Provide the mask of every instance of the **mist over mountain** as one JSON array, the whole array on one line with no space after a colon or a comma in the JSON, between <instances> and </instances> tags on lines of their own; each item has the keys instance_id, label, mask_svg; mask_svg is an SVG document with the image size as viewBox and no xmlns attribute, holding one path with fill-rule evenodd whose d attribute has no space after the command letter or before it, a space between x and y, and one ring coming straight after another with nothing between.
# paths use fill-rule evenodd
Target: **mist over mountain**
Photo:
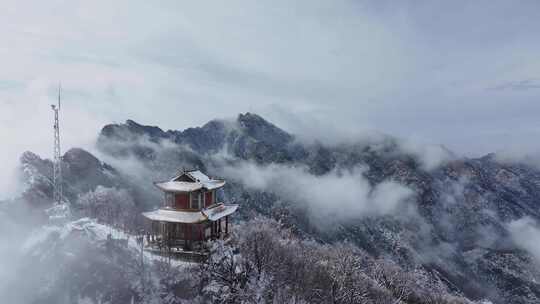
<instances>
[{"instance_id":1,"label":"mist over mountain","mask_svg":"<svg viewBox=\"0 0 540 304\"><path fill-rule=\"evenodd\" d=\"M0 304L176 304L183 303L264 304L472 304L540 303L540 140L540 39L540 1L376 1L212 1L69 1L3 0L1 14L0 85ZM169 182L177 175L198 185Z\"/></svg>"},{"instance_id":2,"label":"mist over mountain","mask_svg":"<svg viewBox=\"0 0 540 304\"><path fill-rule=\"evenodd\" d=\"M111 124L103 127L96 143L99 153L95 156L81 149L71 149L63 156L64 187L66 196L75 211L82 206L84 195L112 195L110 189L125 190L133 204L127 216L135 218L141 212L158 206L162 198L151 182L169 178L182 168L198 168L213 176L225 178L228 182L225 189L226 200L240 204L239 214L235 220L239 225L259 217L274 219L300 239L313 241L322 246L331 246L345 243L365 253L368 258L396 263L402 271L420 273L426 282L435 282L441 290L470 301L488 300L494 303L537 303L540 299L540 271L537 246L530 245L524 237L538 238L540 183L540 171L528 165L501 161L494 155L473 159L459 157L442 147L428 153L423 148L386 135L354 139L340 143L302 140L255 114L245 113L232 120L213 120L202 126L179 131L143 125L130 120L123 124ZM1 214L9 214L22 206L31 206L32 210L45 210L50 204L52 193L52 163L26 151L21 157L21 179L26 184L21 198L0 204ZM410 296L399 299L400 303L422 303ZM133 243L123 255L132 256L138 246ZM142 302L133 288L125 286L132 298ZM98 224L82 222L70 227L94 227ZM139 221L135 219L128 229L136 230ZM109 244L102 238L98 243Z\"/></svg>"}]
</instances>

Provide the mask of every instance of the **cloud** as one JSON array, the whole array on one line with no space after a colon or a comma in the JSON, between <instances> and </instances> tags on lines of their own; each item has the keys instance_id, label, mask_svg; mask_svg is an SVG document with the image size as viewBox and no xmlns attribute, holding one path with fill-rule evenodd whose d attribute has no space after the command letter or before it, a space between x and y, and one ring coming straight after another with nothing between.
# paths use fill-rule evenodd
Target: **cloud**
<instances>
[{"instance_id":1,"label":"cloud","mask_svg":"<svg viewBox=\"0 0 540 304\"><path fill-rule=\"evenodd\" d=\"M28 258L23 255L23 243L28 237L32 235L32 230L41 224L26 215L29 211L25 208L23 204L9 203L0 204L0 265L3 269L0 272L0 294L3 300L12 303L24 303L29 302L27 298L29 294L35 292L29 286L19 283L23 282L21 274L22 265L28 264Z\"/></svg>"},{"instance_id":2,"label":"cloud","mask_svg":"<svg viewBox=\"0 0 540 304\"><path fill-rule=\"evenodd\" d=\"M336 145L345 144L353 142L356 143L375 144L391 137L376 130L371 126L361 121L353 123L342 121L337 122L333 119L328 119L327 117L319 115L315 112L297 112L277 104L273 104L261 109L261 114L267 119L279 127L294 135L298 141L308 144L315 142L321 142L328 145Z\"/></svg>"},{"instance_id":3,"label":"cloud","mask_svg":"<svg viewBox=\"0 0 540 304\"><path fill-rule=\"evenodd\" d=\"M517 145L497 152L492 155L495 161L505 164L523 164L540 170L540 150L534 149L531 147L526 147L519 145Z\"/></svg>"},{"instance_id":4,"label":"cloud","mask_svg":"<svg viewBox=\"0 0 540 304\"><path fill-rule=\"evenodd\" d=\"M361 218L368 216L376 216L394 214L399 210L406 208L406 202L414 196L413 190L395 182L386 181L374 186L370 185L368 181L363 177L361 168L342 172L334 171L321 176L312 175L304 168L273 164L266 166L260 166L250 162L241 162L234 165L223 167L223 175L241 182L249 189L272 192L298 206L306 208L308 213L313 219L328 223L333 223Z\"/></svg>"},{"instance_id":5,"label":"cloud","mask_svg":"<svg viewBox=\"0 0 540 304\"><path fill-rule=\"evenodd\" d=\"M518 247L525 250L529 253L535 258L538 263L540 263L540 227L536 221L529 217L526 217L513 221L508 224L508 229L513 240Z\"/></svg>"},{"instance_id":6,"label":"cloud","mask_svg":"<svg viewBox=\"0 0 540 304\"><path fill-rule=\"evenodd\" d=\"M529 80L540 78L540 66L536 59L540 48L535 30L540 20L538 4L533 2L515 6L505 1L397 4L389 5L376 1L273 1L269 2L229 1L225 3L163 1L159 6L143 1L94 1L86 3L24 1L7 0L0 14L0 33L7 48L0 49L0 134L4 146L0 160L11 167L0 174L0 197L10 190L8 173L22 151L29 149L44 155L50 154L51 113L49 108L57 83L62 80L65 90L64 147L86 146L104 123L132 119L168 129L179 129L202 124L213 118L234 116L240 112L259 112L272 105L277 105L301 116L321 122L339 132L357 134L357 130L373 130L435 144L443 143L454 151L472 154L492 152L502 146L523 145L539 149L539 144L530 142L531 136L539 137L535 128L540 106L535 82ZM485 89L495 83L505 83L509 79L525 79L505 86L529 90L505 90L505 94ZM308 129L312 124L298 127Z\"/></svg>"},{"instance_id":7,"label":"cloud","mask_svg":"<svg viewBox=\"0 0 540 304\"><path fill-rule=\"evenodd\" d=\"M420 163L422 167L426 170L432 170L456 158L456 155L441 145L425 144L426 143L417 142L411 139L400 139L399 142L399 149L404 152L416 156Z\"/></svg>"},{"instance_id":8,"label":"cloud","mask_svg":"<svg viewBox=\"0 0 540 304\"><path fill-rule=\"evenodd\" d=\"M487 88L489 90L500 91L504 91L508 90L513 91L523 91L535 89L540 89L540 83L536 81L533 79L524 79L526 80L512 81L511 81L499 84L495 86Z\"/></svg>"},{"instance_id":9,"label":"cloud","mask_svg":"<svg viewBox=\"0 0 540 304\"><path fill-rule=\"evenodd\" d=\"M400 152L415 156L424 170L431 170L440 166L457 157L455 153L451 151L444 146L439 144L428 143L419 138L412 137L408 138L397 138L376 130L371 126L367 125L362 122L349 123L341 121L336 124L336 120L330 120L315 116L298 114L277 105L273 105L262 110L264 116L281 128L294 135L298 141L308 145L314 142L320 142L326 145L335 146L343 144L358 144L368 146L375 148L379 146L383 147L391 143L396 143L397 148Z\"/></svg>"},{"instance_id":10,"label":"cloud","mask_svg":"<svg viewBox=\"0 0 540 304\"><path fill-rule=\"evenodd\" d=\"M0 159L3 165L0 175L0 199L12 197L17 194L18 189L16 174L20 155L25 151L29 150L39 154L43 157L51 158L53 149L53 114L50 105L55 102L55 92L54 87L50 81L37 79L26 84L24 89L19 88L0 92L0 137L3 141ZM92 146L99 130L100 126L105 123L102 119L80 108L70 100L73 92L68 89L63 96L67 99L63 104L61 114L61 136L63 153L73 146L86 147Z\"/></svg>"}]
</instances>

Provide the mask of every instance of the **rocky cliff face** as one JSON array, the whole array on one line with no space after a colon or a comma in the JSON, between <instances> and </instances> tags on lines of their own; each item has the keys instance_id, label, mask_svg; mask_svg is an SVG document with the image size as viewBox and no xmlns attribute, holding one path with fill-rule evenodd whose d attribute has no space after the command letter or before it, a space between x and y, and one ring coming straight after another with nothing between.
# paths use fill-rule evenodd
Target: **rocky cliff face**
<instances>
[{"instance_id":1,"label":"rocky cliff face","mask_svg":"<svg viewBox=\"0 0 540 304\"><path fill-rule=\"evenodd\" d=\"M126 185L119 172L107 164L102 162L90 153L80 148L74 148L69 150L63 155L62 162L63 188L65 197L71 201L75 201L78 195L94 189L99 185L110 187L125 187ZM53 192L52 177L52 162L47 159L42 159L37 155L31 152L24 152L20 159L21 177L26 186L22 195L28 202L37 203L43 206L50 204L50 198Z\"/></svg>"},{"instance_id":2,"label":"rocky cliff face","mask_svg":"<svg viewBox=\"0 0 540 304\"><path fill-rule=\"evenodd\" d=\"M106 125L99 135L98 148L113 159L119 160L117 170L103 163L88 153L78 149L69 151L64 157L67 195L72 199L98 185L128 187L122 174L121 160L135 160L150 179L160 179L173 175L180 167L198 167L212 175L221 175L229 181L226 191L229 199L241 204L240 219L259 214L279 219L299 235L327 243L347 240L374 256L391 258L405 268L422 268L454 290L472 299L488 298L494 303L540 303L540 271L532 254L518 245L509 230L510 223L525 217L540 221L540 170L520 164L501 163L492 155L476 159L448 157L436 167L427 170L420 155L405 150L397 139L383 136L374 140L333 145L318 142L301 144L296 138L255 114L240 114L235 121L211 121L203 126L182 131L164 131L157 127L141 125L129 120L125 124ZM309 213L313 205L298 202L306 198L268 186L254 186L252 181L232 172L239 168L239 164L247 164L267 175L274 171L301 172L304 180L340 183L345 176L363 182L357 187L367 187L368 204L383 204L392 198L392 188L377 187L391 183L405 187L412 192L407 198L407 208L391 212L354 214L343 220L332 221L332 227L321 228L320 219L330 215L320 215L317 221ZM29 187L26 194L30 200L44 200L50 196L50 162L26 152L21 160ZM376 192L383 192L382 199L369 200ZM336 201L343 198L337 196L327 202L341 208ZM132 182L129 187L142 193L140 185Z\"/></svg>"}]
</instances>

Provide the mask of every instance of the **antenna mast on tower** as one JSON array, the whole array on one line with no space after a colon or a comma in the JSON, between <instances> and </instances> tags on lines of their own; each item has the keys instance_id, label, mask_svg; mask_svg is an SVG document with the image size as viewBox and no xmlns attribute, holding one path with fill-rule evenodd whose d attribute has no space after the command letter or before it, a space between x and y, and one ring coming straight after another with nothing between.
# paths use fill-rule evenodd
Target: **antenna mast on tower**
<instances>
[{"instance_id":1,"label":"antenna mast on tower","mask_svg":"<svg viewBox=\"0 0 540 304\"><path fill-rule=\"evenodd\" d=\"M51 105L52 109L54 113L54 146L53 169L53 176L54 198L54 203L61 204L63 200L62 181L61 163L62 159L61 152L60 139L60 135L59 114L61 106L61 85L59 85L58 90L58 101L57 105Z\"/></svg>"}]
</instances>

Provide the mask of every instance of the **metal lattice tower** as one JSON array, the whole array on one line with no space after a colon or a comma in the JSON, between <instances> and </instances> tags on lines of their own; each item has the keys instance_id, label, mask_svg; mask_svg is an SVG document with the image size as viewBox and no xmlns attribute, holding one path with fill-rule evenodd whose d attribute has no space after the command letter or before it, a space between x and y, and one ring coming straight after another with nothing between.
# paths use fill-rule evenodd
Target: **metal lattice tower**
<instances>
[{"instance_id":1,"label":"metal lattice tower","mask_svg":"<svg viewBox=\"0 0 540 304\"><path fill-rule=\"evenodd\" d=\"M62 175L61 164L62 158L61 154L60 137L59 113L61 108L61 86L59 86L58 93L58 105L51 105L52 109L54 112L54 146L53 169L53 176L54 198L54 203L61 204L63 199L62 182Z\"/></svg>"}]
</instances>

